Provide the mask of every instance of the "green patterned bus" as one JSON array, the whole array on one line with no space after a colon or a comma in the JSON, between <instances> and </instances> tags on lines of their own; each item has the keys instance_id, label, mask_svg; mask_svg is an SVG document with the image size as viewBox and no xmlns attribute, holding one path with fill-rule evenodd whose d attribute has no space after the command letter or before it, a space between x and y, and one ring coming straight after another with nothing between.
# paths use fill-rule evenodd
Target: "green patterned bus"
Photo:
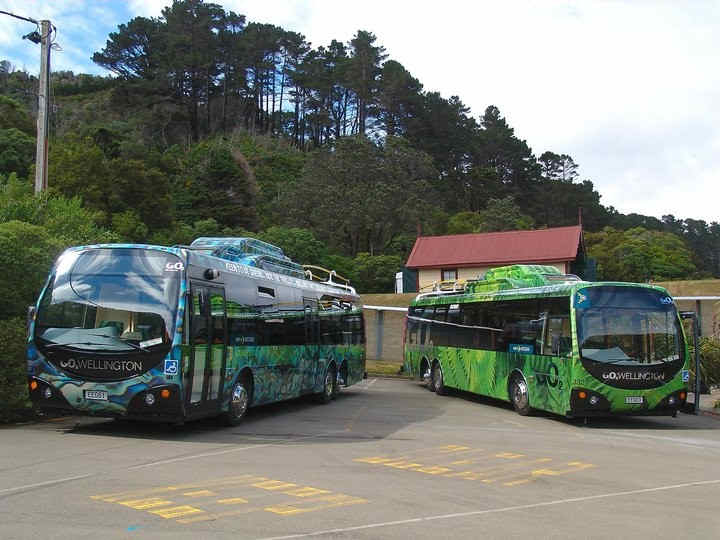
<instances>
[{"instance_id":1,"label":"green patterned bus","mask_svg":"<svg viewBox=\"0 0 720 540\"><path fill-rule=\"evenodd\" d=\"M675 415L686 401L689 376L689 358L682 323L673 300L665 289L651 285L614 282L585 282L575 276L562 274L553 266L515 265L489 270L482 279L439 285L432 292L419 294L409 307L404 342L404 371L422 379L430 390L442 395L451 388L511 402L517 412L523 416L536 409L570 417L624 415Z\"/></svg>"},{"instance_id":2,"label":"green patterned bus","mask_svg":"<svg viewBox=\"0 0 720 540\"><path fill-rule=\"evenodd\" d=\"M27 353L30 397L39 409L84 415L177 422L208 416L222 415L231 426L239 423L249 407L314 394L322 403L332 400L340 388L361 381L365 372L365 341L362 308L355 290L333 272L314 273L287 258L280 248L249 238L199 238L189 246L170 247L130 244L112 244L72 247L60 256L30 314Z\"/></svg>"}]
</instances>

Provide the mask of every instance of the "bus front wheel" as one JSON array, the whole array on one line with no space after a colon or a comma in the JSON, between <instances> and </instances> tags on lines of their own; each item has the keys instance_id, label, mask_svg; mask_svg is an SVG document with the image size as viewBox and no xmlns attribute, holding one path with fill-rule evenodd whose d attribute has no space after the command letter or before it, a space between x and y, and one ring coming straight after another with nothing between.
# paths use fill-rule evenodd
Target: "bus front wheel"
<instances>
[{"instance_id":1,"label":"bus front wheel","mask_svg":"<svg viewBox=\"0 0 720 540\"><path fill-rule=\"evenodd\" d=\"M526 381L520 375L515 375L512 380L509 388L510 398L515 411L519 414L524 416L528 415L530 411L528 387Z\"/></svg>"}]
</instances>

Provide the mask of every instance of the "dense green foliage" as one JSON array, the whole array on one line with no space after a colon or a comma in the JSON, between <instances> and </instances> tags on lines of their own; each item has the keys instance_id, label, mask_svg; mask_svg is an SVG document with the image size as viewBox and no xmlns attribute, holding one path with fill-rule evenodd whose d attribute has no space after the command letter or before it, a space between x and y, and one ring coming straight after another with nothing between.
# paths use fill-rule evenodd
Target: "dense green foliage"
<instances>
[{"instance_id":1,"label":"dense green foliage","mask_svg":"<svg viewBox=\"0 0 720 540\"><path fill-rule=\"evenodd\" d=\"M423 84L389 54L370 31L360 29L351 40L314 47L300 34L268 23L256 22L203 0L171 0L158 18L136 17L118 27L92 59L114 75L103 77L59 71L50 76L53 89L48 194L32 195L37 78L0 59L0 248L5 266L1 293L5 299L0 340L14 340L11 327L37 293L54 258L65 246L95 242L126 241L185 245L198 236L255 236L278 245L299 262L326 266L349 278L361 293L392 291L395 273L402 268L417 235L479 232L575 225L581 208L589 254L598 260L599 278L636 281L720 276L720 224L697 220L622 214L602 204L591 180L580 178L579 167L569 155L545 150L538 158L493 105L474 118L458 96L446 97L423 89ZM6 353L2 360L15 366L25 362Z\"/></svg>"},{"instance_id":2,"label":"dense green foliage","mask_svg":"<svg viewBox=\"0 0 720 540\"><path fill-rule=\"evenodd\" d=\"M638 282L680 279L693 274L696 268L692 261L692 254L680 237L668 232L652 231L639 227L623 231L607 227L598 233L587 233L585 237L589 255L598 261L598 279Z\"/></svg>"}]
</instances>

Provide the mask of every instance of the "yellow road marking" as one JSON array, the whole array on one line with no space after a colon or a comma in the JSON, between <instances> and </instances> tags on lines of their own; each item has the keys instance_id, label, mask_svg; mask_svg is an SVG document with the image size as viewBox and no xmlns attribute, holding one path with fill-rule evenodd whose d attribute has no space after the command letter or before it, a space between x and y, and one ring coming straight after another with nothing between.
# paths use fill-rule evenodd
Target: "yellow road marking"
<instances>
[{"instance_id":1,"label":"yellow road marking","mask_svg":"<svg viewBox=\"0 0 720 540\"><path fill-rule=\"evenodd\" d=\"M321 502L322 504L306 507L300 507L296 504L283 504L265 507L265 511L281 515L293 515L310 512L335 507L356 504L367 503L367 500L357 497L341 494L328 496L309 500L304 502L310 503Z\"/></svg>"},{"instance_id":2,"label":"yellow road marking","mask_svg":"<svg viewBox=\"0 0 720 540\"><path fill-rule=\"evenodd\" d=\"M166 506L174 503L171 501L156 497L157 498L150 498L137 500L121 501L117 503L135 509L141 510L143 509L152 508L160 506Z\"/></svg>"},{"instance_id":3,"label":"yellow road marking","mask_svg":"<svg viewBox=\"0 0 720 540\"><path fill-rule=\"evenodd\" d=\"M374 457L360 458L354 459L354 461L363 463L376 464L381 464L396 461L403 458L391 458L376 456L372 456Z\"/></svg>"},{"instance_id":4,"label":"yellow road marking","mask_svg":"<svg viewBox=\"0 0 720 540\"><path fill-rule=\"evenodd\" d=\"M505 453L501 453L495 454L495 458L496 457L508 459L514 459L522 457L526 457L525 456L524 454L519 454L508 452L503 452Z\"/></svg>"},{"instance_id":5,"label":"yellow road marking","mask_svg":"<svg viewBox=\"0 0 720 540\"><path fill-rule=\"evenodd\" d=\"M200 483L192 483L180 485L145 489L119 492L91 496L90 498L96 500L101 500L105 502L115 502L130 497L139 497L175 491L197 489L206 489L212 487L217 487L240 484L247 484L267 480L267 478L249 474Z\"/></svg>"},{"instance_id":6,"label":"yellow road marking","mask_svg":"<svg viewBox=\"0 0 720 540\"><path fill-rule=\"evenodd\" d=\"M183 493L184 496L191 497L198 497L211 496L215 495L215 493L209 490L201 490L197 491L192 491Z\"/></svg>"},{"instance_id":7,"label":"yellow road marking","mask_svg":"<svg viewBox=\"0 0 720 540\"><path fill-rule=\"evenodd\" d=\"M288 495L292 495L298 497L307 497L317 495L330 493L330 491L311 487L304 487L300 488L281 492Z\"/></svg>"},{"instance_id":8,"label":"yellow road marking","mask_svg":"<svg viewBox=\"0 0 720 540\"><path fill-rule=\"evenodd\" d=\"M241 504L248 503L248 500L240 497L236 497L234 498L220 499L216 501L219 504L227 505L232 504Z\"/></svg>"},{"instance_id":9,"label":"yellow road marking","mask_svg":"<svg viewBox=\"0 0 720 540\"><path fill-rule=\"evenodd\" d=\"M204 513L205 511L188 505L179 506L150 511L150 513L158 515L166 519L170 519L186 515L201 513Z\"/></svg>"},{"instance_id":10,"label":"yellow road marking","mask_svg":"<svg viewBox=\"0 0 720 540\"><path fill-rule=\"evenodd\" d=\"M430 466L428 467L418 468L413 470L433 475L442 474L453 470L447 467L435 466Z\"/></svg>"},{"instance_id":11,"label":"yellow road marking","mask_svg":"<svg viewBox=\"0 0 720 540\"><path fill-rule=\"evenodd\" d=\"M272 491L276 490L287 489L292 488L297 486L297 484L284 482L276 480L268 480L266 481L252 484L252 486L258 488Z\"/></svg>"},{"instance_id":12,"label":"yellow road marking","mask_svg":"<svg viewBox=\"0 0 720 540\"><path fill-rule=\"evenodd\" d=\"M399 462L385 463L383 465L399 469L411 469L421 467L423 467L423 464L411 462L403 461L397 461Z\"/></svg>"}]
</instances>

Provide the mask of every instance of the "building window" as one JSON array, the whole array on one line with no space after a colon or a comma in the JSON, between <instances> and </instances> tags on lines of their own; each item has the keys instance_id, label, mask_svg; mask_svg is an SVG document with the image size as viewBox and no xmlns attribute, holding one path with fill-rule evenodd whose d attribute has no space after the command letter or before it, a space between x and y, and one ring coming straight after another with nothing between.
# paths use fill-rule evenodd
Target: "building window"
<instances>
[{"instance_id":1,"label":"building window","mask_svg":"<svg viewBox=\"0 0 720 540\"><path fill-rule=\"evenodd\" d=\"M441 281L456 281L458 276L457 269L442 269L441 272Z\"/></svg>"}]
</instances>

